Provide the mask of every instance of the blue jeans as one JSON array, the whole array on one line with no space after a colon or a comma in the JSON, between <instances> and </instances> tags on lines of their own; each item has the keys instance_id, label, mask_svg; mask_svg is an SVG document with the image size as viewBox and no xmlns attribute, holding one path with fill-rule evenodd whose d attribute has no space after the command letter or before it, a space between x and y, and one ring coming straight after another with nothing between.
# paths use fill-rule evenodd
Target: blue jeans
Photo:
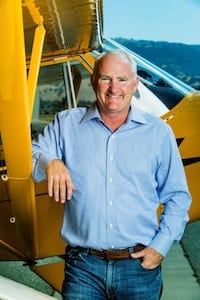
<instances>
[{"instance_id":1,"label":"blue jeans","mask_svg":"<svg viewBox=\"0 0 200 300\"><path fill-rule=\"evenodd\" d=\"M162 286L161 265L151 271L143 268L139 259L127 258L129 259L109 260L105 260L90 254L89 249L79 248L72 248L68 247L66 252L65 269L65 278L63 282L62 294L64 300L104 300L108 299L115 300L158 300Z\"/></svg>"}]
</instances>

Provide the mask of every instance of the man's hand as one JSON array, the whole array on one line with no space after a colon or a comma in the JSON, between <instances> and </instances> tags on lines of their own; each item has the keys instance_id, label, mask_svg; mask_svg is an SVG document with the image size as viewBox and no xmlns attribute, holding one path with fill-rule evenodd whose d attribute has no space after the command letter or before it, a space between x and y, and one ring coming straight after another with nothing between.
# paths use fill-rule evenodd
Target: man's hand
<instances>
[{"instance_id":1,"label":"man's hand","mask_svg":"<svg viewBox=\"0 0 200 300\"><path fill-rule=\"evenodd\" d=\"M142 264L141 264L143 268L148 269L153 269L157 267L160 264L164 257L157 251L150 247L146 247L141 251L134 253L131 254L131 257L135 259L138 258L143 258Z\"/></svg>"},{"instance_id":2,"label":"man's hand","mask_svg":"<svg viewBox=\"0 0 200 300\"><path fill-rule=\"evenodd\" d=\"M69 170L66 167L62 161L58 159L53 159L55 160L50 161L46 169L46 173L48 182L48 193L50 197L54 197L54 201L63 203L67 200L65 199L70 200L72 196L72 194L75 189L75 188L72 182Z\"/></svg>"}]
</instances>

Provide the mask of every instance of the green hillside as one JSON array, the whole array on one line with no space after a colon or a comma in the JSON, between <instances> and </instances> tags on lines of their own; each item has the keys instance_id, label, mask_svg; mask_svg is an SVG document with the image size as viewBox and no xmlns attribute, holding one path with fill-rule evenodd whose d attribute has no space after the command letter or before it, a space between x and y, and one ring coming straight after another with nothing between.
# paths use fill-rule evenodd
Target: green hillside
<instances>
[{"instance_id":1,"label":"green hillside","mask_svg":"<svg viewBox=\"0 0 200 300\"><path fill-rule=\"evenodd\" d=\"M159 42L143 40L125 39L120 37L118 38L114 38L115 40L141 56L155 64L194 88L200 90L200 45L188 45L179 43Z\"/></svg>"}]
</instances>

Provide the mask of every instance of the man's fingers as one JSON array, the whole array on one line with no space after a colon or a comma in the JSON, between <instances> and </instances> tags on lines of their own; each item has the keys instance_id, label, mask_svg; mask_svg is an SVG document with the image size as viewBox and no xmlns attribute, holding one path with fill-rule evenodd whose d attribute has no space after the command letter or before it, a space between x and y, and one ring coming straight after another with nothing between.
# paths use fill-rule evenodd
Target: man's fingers
<instances>
[{"instance_id":1,"label":"man's fingers","mask_svg":"<svg viewBox=\"0 0 200 300\"><path fill-rule=\"evenodd\" d=\"M60 194L59 190L60 190L59 184L59 180L57 177L57 179L51 176L48 179L48 193L50 197L54 197L54 199L57 203L59 200L59 194Z\"/></svg>"},{"instance_id":2,"label":"man's fingers","mask_svg":"<svg viewBox=\"0 0 200 300\"><path fill-rule=\"evenodd\" d=\"M67 200L65 199L69 200L72 198L72 194L75 189L71 179L70 173L69 171L61 160L55 159L50 162L48 166L46 171L48 180L48 193L50 197L54 197L54 201L63 203Z\"/></svg>"},{"instance_id":3,"label":"man's fingers","mask_svg":"<svg viewBox=\"0 0 200 300\"><path fill-rule=\"evenodd\" d=\"M72 185L72 181L69 185L68 183L67 190L67 200L70 200L72 197L72 195L75 190L75 188L73 184Z\"/></svg>"},{"instance_id":4,"label":"man's fingers","mask_svg":"<svg viewBox=\"0 0 200 300\"><path fill-rule=\"evenodd\" d=\"M75 188L71 181L70 175L68 173L66 177L64 176L58 177L56 176L52 178L50 176L48 179L48 193L50 197L54 197L54 201L63 203L67 200L65 199L70 200L72 197L72 195L75 190Z\"/></svg>"},{"instance_id":5,"label":"man's fingers","mask_svg":"<svg viewBox=\"0 0 200 300\"><path fill-rule=\"evenodd\" d=\"M131 257L136 259L139 258L144 257L144 254L145 256L144 250L139 251L134 253L131 253Z\"/></svg>"},{"instance_id":6,"label":"man's fingers","mask_svg":"<svg viewBox=\"0 0 200 300\"><path fill-rule=\"evenodd\" d=\"M159 265L163 258L163 256L158 252L150 247L146 247L144 250L134 253L131 254L131 257L136 259L139 258L143 258L142 265L144 268L149 269L153 269Z\"/></svg>"},{"instance_id":7,"label":"man's fingers","mask_svg":"<svg viewBox=\"0 0 200 300\"><path fill-rule=\"evenodd\" d=\"M60 199L61 203L64 203L66 200L70 200L72 197L73 192L75 189L75 188L72 182L71 177L69 172L66 172L62 178L61 177L60 186Z\"/></svg>"},{"instance_id":8,"label":"man's fingers","mask_svg":"<svg viewBox=\"0 0 200 300\"><path fill-rule=\"evenodd\" d=\"M59 198L60 196L60 201L61 203L65 203L66 199L66 189L67 189L65 184L62 184L60 187L60 193Z\"/></svg>"},{"instance_id":9,"label":"man's fingers","mask_svg":"<svg viewBox=\"0 0 200 300\"><path fill-rule=\"evenodd\" d=\"M54 183L53 194L54 192L54 200L57 202L59 202L60 198L60 184L59 180L55 180Z\"/></svg>"},{"instance_id":10,"label":"man's fingers","mask_svg":"<svg viewBox=\"0 0 200 300\"><path fill-rule=\"evenodd\" d=\"M53 179L52 178L48 178L48 193L49 197L52 197L53 195Z\"/></svg>"}]
</instances>

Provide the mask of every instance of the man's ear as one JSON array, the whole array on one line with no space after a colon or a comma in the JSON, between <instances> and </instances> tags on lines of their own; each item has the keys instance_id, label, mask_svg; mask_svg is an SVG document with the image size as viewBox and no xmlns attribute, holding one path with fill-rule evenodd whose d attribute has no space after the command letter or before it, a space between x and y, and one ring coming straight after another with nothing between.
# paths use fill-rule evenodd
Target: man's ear
<instances>
[{"instance_id":1,"label":"man's ear","mask_svg":"<svg viewBox=\"0 0 200 300\"><path fill-rule=\"evenodd\" d=\"M138 85L140 80L138 75L137 77L136 75L135 81L136 79L136 88Z\"/></svg>"},{"instance_id":2,"label":"man's ear","mask_svg":"<svg viewBox=\"0 0 200 300\"><path fill-rule=\"evenodd\" d=\"M133 80L135 80L135 84L134 91L133 95L138 95L139 92L138 89L139 82L140 80L138 76ZM137 99L137 96L136 97Z\"/></svg>"}]
</instances>

